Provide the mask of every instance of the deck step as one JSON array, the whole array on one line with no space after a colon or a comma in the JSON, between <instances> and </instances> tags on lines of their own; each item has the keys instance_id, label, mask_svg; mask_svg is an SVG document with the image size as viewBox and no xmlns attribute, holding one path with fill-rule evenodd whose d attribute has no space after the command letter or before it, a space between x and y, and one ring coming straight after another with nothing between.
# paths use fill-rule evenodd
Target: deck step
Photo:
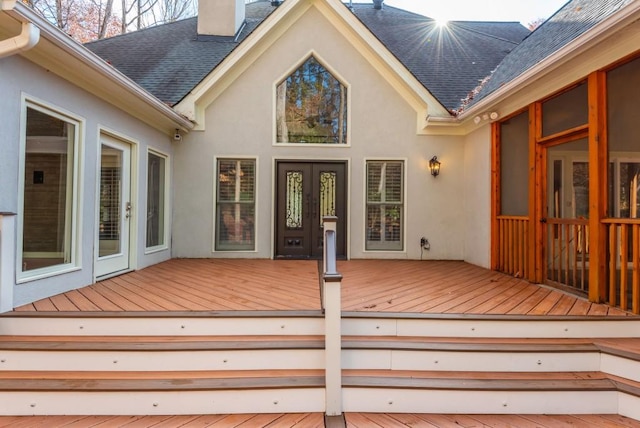
<instances>
[{"instance_id":1,"label":"deck step","mask_svg":"<svg viewBox=\"0 0 640 428\"><path fill-rule=\"evenodd\" d=\"M122 316L50 318L0 317L0 415L106 414L110 415L244 413L293 413L324 412L325 402L324 320L313 314L307 317L297 314L283 317L225 316L169 317ZM640 340L625 331L637 324L612 321L586 321L586 327L573 320L506 320L501 327L507 331L520 331L512 337L495 329L498 319L463 318L447 320L436 317L412 317L396 318L370 316L343 320L343 331L353 332L342 339L343 409L348 412L425 413L618 413L640 419ZM607 338L601 325L625 327L622 337ZM447 336L443 333L464 330L469 334ZM590 326L597 334L590 338L586 333Z\"/></svg>"}]
</instances>

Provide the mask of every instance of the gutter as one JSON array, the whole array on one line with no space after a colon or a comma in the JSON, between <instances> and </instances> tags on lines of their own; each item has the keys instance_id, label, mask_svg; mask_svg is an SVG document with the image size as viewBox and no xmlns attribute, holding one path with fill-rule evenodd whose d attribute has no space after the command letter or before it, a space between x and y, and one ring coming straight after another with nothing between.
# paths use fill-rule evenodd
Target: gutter
<instances>
[{"instance_id":1,"label":"gutter","mask_svg":"<svg viewBox=\"0 0 640 428\"><path fill-rule=\"evenodd\" d=\"M82 62L102 77L122 87L133 96L139 99L159 113L176 123L176 128L186 133L194 128L193 123L144 89L113 67L55 27L24 4L15 0L0 0L1 7L10 15L22 22L26 21L37 27L41 36L45 38L76 59Z\"/></svg>"},{"instance_id":2,"label":"gutter","mask_svg":"<svg viewBox=\"0 0 640 428\"><path fill-rule=\"evenodd\" d=\"M32 22L26 21L28 22L22 22L22 29L20 35L4 40L0 41L0 58L7 57L33 48L40 41L40 30ZM16 4L16 0L0 0L0 10L7 11L13 10Z\"/></svg>"},{"instance_id":3,"label":"gutter","mask_svg":"<svg viewBox=\"0 0 640 428\"><path fill-rule=\"evenodd\" d=\"M587 45L597 39L615 26L619 25L640 11L640 1L638 2L633 2L629 5L600 23L586 33L578 37L569 43L511 81L503 85L496 91L472 106L469 110L464 111L459 117L461 121L474 116L483 111L489 109L509 96L514 90L523 88L527 82L534 78L541 78L580 54Z\"/></svg>"}]
</instances>

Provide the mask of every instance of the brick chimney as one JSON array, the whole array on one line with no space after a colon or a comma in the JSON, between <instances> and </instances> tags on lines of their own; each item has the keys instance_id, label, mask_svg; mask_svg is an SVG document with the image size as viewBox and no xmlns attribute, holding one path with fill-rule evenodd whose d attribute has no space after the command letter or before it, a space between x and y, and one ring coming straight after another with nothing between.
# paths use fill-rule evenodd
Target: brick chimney
<instances>
[{"instance_id":1,"label":"brick chimney","mask_svg":"<svg viewBox=\"0 0 640 428\"><path fill-rule=\"evenodd\" d=\"M198 0L198 21L197 28L198 34L205 35L234 36L242 25L245 19L245 0Z\"/></svg>"}]
</instances>

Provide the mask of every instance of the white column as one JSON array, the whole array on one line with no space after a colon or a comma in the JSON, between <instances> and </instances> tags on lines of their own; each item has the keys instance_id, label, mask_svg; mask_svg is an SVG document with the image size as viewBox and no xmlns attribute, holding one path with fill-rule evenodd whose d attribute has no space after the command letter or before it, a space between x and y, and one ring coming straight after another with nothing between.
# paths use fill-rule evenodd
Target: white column
<instances>
[{"instance_id":1,"label":"white column","mask_svg":"<svg viewBox=\"0 0 640 428\"><path fill-rule=\"evenodd\" d=\"M337 416L342 414L341 331L341 284L342 276L337 272L336 257L336 235L337 217L327 216L323 218L324 238L323 279L323 300L325 320L325 382L326 402L325 412L327 416Z\"/></svg>"},{"instance_id":2,"label":"white column","mask_svg":"<svg viewBox=\"0 0 640 428\"><path fill-rule=\"evenodd\" d=\"M15 215L0 214L0 313L13 310L14 285L15 271L16 262L15 255Z\"/></svg>"},{"instance_id":3,"label":"white column","mask_svg":"<svg viewBox=\"0 0 640 428\"><path fill-rule=\"evenodd\" d=\"M338 274L324 276L324 292L326 305L325 310L325 377L326 399L326 415L331 416L342 415L341 350L341 310L340 303L341 299L340 294L342 276Z\"/></svg>"}]
</instances>

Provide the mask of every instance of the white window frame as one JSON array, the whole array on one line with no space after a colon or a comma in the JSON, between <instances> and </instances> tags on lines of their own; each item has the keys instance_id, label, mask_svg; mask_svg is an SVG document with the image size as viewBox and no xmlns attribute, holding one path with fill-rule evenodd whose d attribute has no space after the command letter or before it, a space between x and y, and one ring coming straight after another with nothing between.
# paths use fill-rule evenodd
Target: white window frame
<instances>
[{"instance_id":1,"label":"white window frame","mask_svg":"<svg viewBox=\"0 0 640 428\"><path fill-rule=\"evenodd\" d=\"M312 49L302 56L300 60L291 67L273 83L272 88L273 93L272 120L273 128L272 135L273 147L304 147L343 148L351 147L351 113L352 95L351 86L344 77L333 68L316 51ZM278 99L277 90L278 86L307 61L312 55L319 64L320 64L336 79L345 87L347 96L346 105L347 111L346 124L347 128L346 133L346 140L344 144L328 144L306 143L292 143L278 142L277 129L277 105Z\"/></svg>"},{"instance_id":2,"label":"white window frame","mask_svg":"<svg viewBox=\"0 0 640 428\"><path fill-rule=\"evenodd\" d=\"M212 239L212 253L228 254L249 253L257 253L257 244L259 217L259 179L259 161L258 157L241 155L236 156L230 155L228 156L215 156L213 163L213 191L212 224L213 228ZM253 249L217 249L216 244L217 226L218 220L217 216L218 202L219 160L244 161L250 160L254 162L254 223L253 230L254 236Z\"/></svg>"},{"instance_id":3,"label":"white window frame","mask_svg":"<svg viewBox=\"0 0 640 428\"><path fill-rule=\"evenodd\" d=\"M407 204L407 173L408 163L406 158L399 158L386 157L382 158L365 158L363 168L363 223L364 227L362 230L363 234L363 252L368 253L374 253L378 254L387 252L395 254L403 252L406 252ZM403 168L402 175L402 203L401 201L402 210L400 230L401 236L401 243L399 248L377 248L375 249L367 248L368 206L368 164L371 162L400 162Z\"/></svg>"},{"instance_id":4,"label":"white window frame","mask_svg":"<svg viewBox=\"0 0 640 428\"><path fill-rule=\"evenodd\" d=\"M169 237L171 232L170 225L170 202L171 198L170 191L170 156L164 152L151 148L147 148L147 158L146 169L147 167L145 194L146 203L145 210L148 212L149 199L148 201L149 183L148 179L149 177L148 171L150 154L164 159L164 204L163 208L164 212L163 216L164 222L164 238L161 244L149 247L146 246L147 238L147 223L148 219L145 215L145 254L149 254L169 249Z\"/></svg>"},{"instance_id":5,"label":"white window frame","mask_svg":"<svg viewBox=\"0 0 640 428\"><path fill-rule=\"evenodd\" d=\"M18 199L19 212L17 222L16 278L18 284L45 278L82 269L81 226L82 189L80 187L82 173L81 168L82 145L85 131L85 119L70 112L60 107L36 98L23 94L21 104L20 150L19 156ZM69 225L70 235L68 239L70 262L27 271L23 271L24 207L25 199L24 194L25 184L27 133L27 108L35 110L60 120L74 125L73 151L73 164L69 173L72 175L70 182L72 186L71 197L66 208L70 214L67 218Z\"/></svg>"}]
</instances>

